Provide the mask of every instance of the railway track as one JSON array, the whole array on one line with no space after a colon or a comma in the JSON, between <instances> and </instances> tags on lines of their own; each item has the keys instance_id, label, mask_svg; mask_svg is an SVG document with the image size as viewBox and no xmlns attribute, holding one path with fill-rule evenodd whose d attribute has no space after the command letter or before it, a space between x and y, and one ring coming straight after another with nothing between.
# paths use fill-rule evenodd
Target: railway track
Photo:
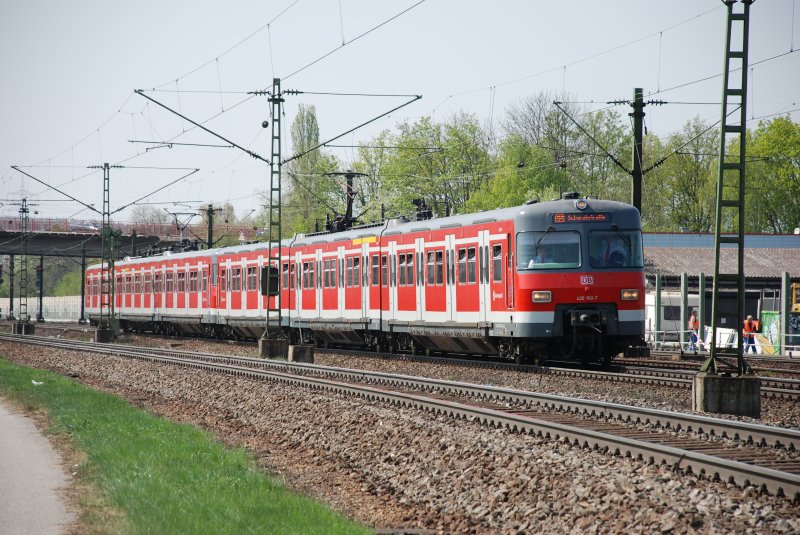
<instances>
[{"instance_id":1,"label":"railway track","mask_svg":"<svg viewBox=\"0 0 800 535\"><path fill-rule=\"evenodd\" d=\"M639 367L653 369L659 368L664 369L697 370L702 364L702 360L678 360L644 359L620 358L615 360L616 364L627 367ZM776 373L786 377L795 378L800 378L800 369L778 368L774 368L763 366L751 366L754 372L758 375L764 377L769 377ZM721 363L721 369L727 369L736 370L736 363L730 359L726 358L717 358L718 362ZM799 366L800 362L793 362L792 365ZM752 365L752 360L748 360Z\"/></svg>"},{"instance_id":2,"label":"railway track","mask_svg":"<svg viewBox=\"0 0 800 535\"><path fill-rule=\"evenodd\" d=\"M114 344L98 344L39 337L0 335L1 340L40 345L74 351L100 353L284 383L353 396L475 421L485 425L554 438L579 446L603 450L673 467L744 486L749 484L800 501L800 458L790 452L800 450L800 431L742 422L501 388L374 372L219 355ZM704 435L729 438L734 444L704 439Z\"/></svg>"},{"instance_id":3,"label":"railway track","mask_svg":"<svg viewBox=\"0 0 800 535\"><path fill-rule=\"evenodd\" d=\"M474 359L416 355L401 353L379 353L361 350L336 348L316 348L316 353L350 354L355 356L388 359L395 359L426 363L436 363L479 368L515 371L527 373L537 373L568 377L594 379L615 382L649 384L682 388L691 388L695 371L679 369L683 361L656 361L669 363L666 369L647 366L652 361L648 359L619 359L626 364L613 366L611 371L549 366L519 365L498 359L492 360L484 358ZM761 396L768 398L800 399L800 379L783 378L762 376ZM235 344L249 346L253 345L246 342L239 342Z\"/></svg>"}]
</instances>

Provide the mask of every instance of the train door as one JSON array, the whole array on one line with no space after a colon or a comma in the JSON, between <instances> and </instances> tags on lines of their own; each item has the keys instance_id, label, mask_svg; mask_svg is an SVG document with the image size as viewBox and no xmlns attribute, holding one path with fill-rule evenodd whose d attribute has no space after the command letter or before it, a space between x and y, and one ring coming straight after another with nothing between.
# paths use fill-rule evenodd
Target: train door
<instances>
[{"instance_id":1,"label":"train door","mask_svg":"<svg viewBox=\"0 0 800 535\"><path fill-rule=\"evenodd\" d=\"M456 315L456 295L455 272L455 236L451 234L445 236L445 283L445 319L448 321L455 321Z\"/></svg>"},{"instance_id":2,"label":"train door","mask_svg":"<svg viewBox=\"0 0 800 535\"><path fill-rule=\"evenodd\" d=\"M345 308L344 303L344 291L343 284L341 283L343 275L342 266L342 259L344 256L344 247L339 247L335 250L335 254L329 254L328 258L323 260L322 286L323 298L323 310L327 312L327 317L342 317Z\"/></svg>"},{"instance_id":3,"label":"train door","mask_svg":"<svg viewBox=\"0 0 800 535\"><path fill-rule=\"evenodd\" d=\"M315 317L321 317L322 307L322 282L321 278L322 262L322 249L320 248L315 251L313 265L315 265L316 279L314 284L312 284L312 289L314 293L316 306L315 307Z\"/></svg>"},{"instance_id":4,"label":"train door","mask_svg":"<svg viewBox=\"0 0 800 535\"><path fill-rule=\"evenodd\" d=\"M424 292L426 319L430 321L443 321L446 310L445 261L445 248L437 244L436 246L428 245L424 252L425 266L425 285Z\"/></svg>"},{"instance_id":5,"label":"train door","mask_svg":"<svg viewBox=\"0 0 800 535\"><path fill-rule=\"evenodd\" d=\"M509 290L510 274L506 267L510 265L508 248L509 236L495 237L487 236L488 242L486 249L488 257L486 285L486 320L490 319L491 311L503 311L510 308L511 298Z\"/></svg>"},{"instance_id":6,"label":"train door","mask_svg":"<svg viewBox=\"0 0 800 535\"><path fill-rule=\"evenodd\" d=\"M369 281L369 243L361 243L361 284L359 288L360 292L360 318L367 318L368 314L369 306L368 302L370 290Z\"/></svg>"},{"instance_id":7,"label":"train door","mask_svg":"<svg viewBox=\"0 0 800 535\"><path fill-rule=\"evenodd\" d=\"M368 310L372 312L371 317L380 317L381 303L380 264L380 248L372 248L369 252L369 288L368 293L369 295Z\"/></svg>"},{"instance_id":8,"label":"train door","mask_svg":"<svg viewBox=\"0 0 800 535\"><path fill-rule=\"evenodd\" d=\"M208 290L209 284L209 268L207 264L201 263L200 262L198 272L199 307L205 312L210 307Z\"/></svg>"},{"instance_id":9,"label":"train door","mask_svg":"<svg viewBox=\"0 0 800 535\"><path fill-rule=\"evenodd\" d=\"M415 243L414 254L415 268L414 272L416 277L415 283L416 301L416 309L415 320L422 320L425 307L425 271L424 238L416 238Z\"/></svg>"},{"instance_id":10,"label":"train door","mask_svg":"<svg viewBox=\"0 0 800 535\"><path fill-rule=\"evenodd\" d=\"M153 307L152 280L152 270L151 266L146 266L143 270L143 308L145 312L150 311Z\"/></svg>"},{"instance_id":11,"label":"train door","mask_svg":"<svg viewBox=\"0 0 800 535\"><path fill-rule=\"evenodd\" d=\"M301 291L302 295L301 304L301 309L305 318L313 317L317 306L316 302L315 279L316 254L313 255L305 255L302 257L301 270Z\"/></svg>"},{"instance_id":12,"label":"train door","mask_svg":"<svg viewBox=\"0 0 800 535\"><path fill-rule=\"evenodd\" d=\"M302 255L300 251L296 251L294 259L293 257L292 262L294 266L294 270L290 272L290 284L294 284L294 292L293 305L298 317L301 317L302 305Z\"/></svg>"},{"instance_id":13,"label":"train door","mask_svg":"<svg viewBox=\"0 0 800 535\"><path fill-rule=\"evenodd\" d=\"M340 252L344 257L344 268L345 270L343 279L344 307L340 314L341 317L354 318L359 317L361 306L361 258L360 251L356 251L354 255L351 249L350 254L346 254L343 247Z\"/></svg>"},{"instance_id":14,"label":"train door","mask_svg":"<svg viewBox=\"0 0 800 535\"><path fill-rule=\"evenodd\" d=\"M211 269L211 279L209 287L210 308L216 309L218 305L218 300L219 294L218 290L219 284L219 268L217 256L215 254L212 258Z\"/></svg>"},{"instance_id":15,"label":"train door","mask_svg":"<svg viewBox=\"0 0 800 535\"><path fill-rule=\"evenodd\" d=\"M481 297L480 279L478 270L479 258L481 250L475 237L471 236L467 239L459 240L455 245L452 257L455 269L451 280L454 290L454 296L453 317L458 317L460 321L480 321L479 316Z\"/></svg>"},{"instance_id":16,"label":"train door","mask_svg":"<svg viewBox=\"0 0 800 535\"><path fill-rule=\"evenodd\" d=\"M394 256L395 260L395 286L397 298L396 303L397 319L408 321L413 320L417 318L417 299L418 295L414 270L414 264L415 254L414 249L404 245L397 252Z\"/></svg>"},{"instance_id":17,"label":"train door","mask_svg":"<svg viewBox=\"0 0 800 535\"><path fill-rule=\"evenodd\" d=\"M227 313L228 307L228 267L229 261L223 258L218 267L218 284L217 288L218 294L218 309Z\"/></svg>"},{"instance_id":18,"label":"train door","mask_svg":"<svg viewBox=\"0 0 800 535\"><path fill-rule=\"evenodd\" d=\"M491 258L489 230L481 230L478 235L478 261L479 271L478 275L479 295L479 321L486 321L488 316L488 311L492 307L491 282L491 272L490 268L491 262Z\"/></svg>"},{"instance_id":19,"label":"train door","mask_svg":"<svg viewBox=\"0 0 800 535\"><path fill-rule=\"evenodd\" d=\"M179 310L183 310L187 307L186 298L186 265L179 265L177 267L175 283L176 293L176 306Z\"/></svg>"},{"instance_id":20,"label":"train door","mask_svg":"<svg viewBox=\"0 0 800 535\"><path fill-rule=\"evenodd\" d=\"M153 268L153 300L154 312L159 312L163 304L163 265L158 265Z\"/></svg>"},{"instance_id":21,"label":"train door","mask_svg":"<svg viewBox=\"0 0 800 535\"><path fill-rule=\"evenodd\" d=\"M388 243L387 272L387 291L388 306L387 310L388 314L383 315L385 320L392 320L396 319L398 310L397 265L397 241L392 241Z\"/></svg>"}]
</instances>

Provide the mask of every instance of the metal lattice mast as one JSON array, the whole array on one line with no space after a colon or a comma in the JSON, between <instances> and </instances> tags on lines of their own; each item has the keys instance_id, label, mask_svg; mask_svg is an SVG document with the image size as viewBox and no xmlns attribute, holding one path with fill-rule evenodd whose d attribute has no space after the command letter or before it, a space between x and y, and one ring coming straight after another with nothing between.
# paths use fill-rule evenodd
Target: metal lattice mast
<instances>
[{"instance_id":1,"label":"metal lattice mast","mask_svg":"<svg viewBox=\"0 0 800 535\"><path fill-rule=\"evenodd\" d=\"M280 293L281 247L282 230L281 225L281 184L282 156L281 151L282 105L284 101L281 91L279 78L274 78L272 90L270 98L272 127L271 134L270 185L269 189L268 228L268 252L267 273L268 288L272 281L277 281L278 287L274 289L274 305L270 304L271 294L267 298L268 302L265 337L278 337L281 325L281 297Z\"/></svg>"},{"instance_id":2,"label":"metal lattice mast","mask_svg":"<svg viewBox=\"0 0 800 535\"><path fill-rule=\"evenodd\" d=\"M110 328L114 317L114 297L115 293L114 268L114 236L110 224L110 170L111 166L105 162L102 167L97 166L92 168L103 168L103 194L101 240L101 248L102 252L101 269L100 314L99 328Z\"/></svg>"},{"instance_id":3,"label":"metal lattice mast","mask_svg":"<svg viewBox=\"0 0 800 535\"><path fill-rule=\"evenodd\" d=\"M715 252L712 307L712 339L710 356L703 366L703 371L716 372L716 357L720 350L716 346L716 336L720 314L719 303L719 289L722 282L735 282L737 286L737 322L735 327L739 341L737 345L737 371L740 376L750 371L743 355L743 344L738 333L744 318L745 300L744 245L745 221L745 195L746 115L749 20L749 10L753 0L742 0L743 10L737 14L733 11L737 0L723 0L728 10L720 135L719 167L716 202ZM720 252L723 244L734 245L737 249L736 271L731 273L720 273ZM739 145L738 153L729 157L726 153L728 142L738 141ZM741 36L740 49L733 50L732 35ZM727 225L734 226L735 233L722 236L722 229ZM732 75L739 70L738 86L731 87Z\"/></svg>"},{"instance_id":4,"label":"metal lattice mast","mask_svg":"<svg viewBox=\"0 0 800 535\"><path fill-rule=\"evenodd\" d=\"M29 209L27 199L23 198L19 209L20 219L20 227L23 243L23 253L20 262L20 290L19 323L29 323L29 316L27 307L28 285L28 239Z\"/></svg>"}]
</instances>

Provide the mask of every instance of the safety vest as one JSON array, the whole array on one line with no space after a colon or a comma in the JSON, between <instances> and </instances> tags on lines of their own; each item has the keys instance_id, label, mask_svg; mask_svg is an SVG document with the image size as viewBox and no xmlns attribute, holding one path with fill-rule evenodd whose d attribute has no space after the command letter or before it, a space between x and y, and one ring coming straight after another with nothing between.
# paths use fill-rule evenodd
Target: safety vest
<instances>
[{"instance_id":1,"label":"safety vest","mask_svg":"<svg viewBox=\"0 0 800 535\"><path fill-rule=\"evenodd\" d=\"M697 331L699 327L699 323L698 319L695 317L689 319L689 329L695 331Z\"/></svg>"},{"instance_id":2,"label":"safety vest","mask_svg":"<svg viewBox=\"0 0 800 535\"><path fill-rule=\"evenodd\" d=\"M756 332L757 328L757 322L750 320L744 320L743 325L742 331L743 335L748 336L746 335L751 335Z\"/></svg>"}]
</instances>

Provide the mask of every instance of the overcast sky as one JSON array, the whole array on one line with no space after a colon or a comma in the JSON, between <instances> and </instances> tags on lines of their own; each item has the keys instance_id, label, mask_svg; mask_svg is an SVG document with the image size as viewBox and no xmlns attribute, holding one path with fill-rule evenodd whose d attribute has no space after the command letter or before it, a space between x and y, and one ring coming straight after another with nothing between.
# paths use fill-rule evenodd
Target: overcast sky
<instances>
[{"instance_id":1,"label":"overcast sky","mask_svg":"<svg viewBox=\"0 0 800 535\"><path fill-rule=\"evenodd\" d=\"M38 204L39 216L96 219L97 215L10 168L12 164L80 200L102 207L102 173L85 168L105 162L127 166L110 172L112 211L152 192L198 167L200 171L142 202L183 202L187 206L158 204L172 211L187 211L209 202L233 202L240 217L260 208L258 193L268 186L268 165L234 148L174 145L145 151L151 145L129 142L135 140L226 145L133 92L145 88L148 95L269 160L269 131L260 126L270 111L266 97L251 97L245 92L270 87L274 76L282 79L282 89L321 92L422 95L422 99L334 143L353 146L400 122L432 115L438 122L462 110L473 114L483 123L497 126L509 104L542 91L565 92L591 109L606 107L606 101L631 98L634 87L643 87L647 98L675 102L664 106L647 106L648 131L665 137L696 116L711 123L719 118L725 31L725 6L718 0L504 1L448 0L402 1L334 0L228 1L189 0L118 2L103 0L3 0L0 8L0 215L17 214L17 207L8 203L23 197ZM751 7L749 126L756 126L758 118L791 111L793 120L800 121L800 0L758 0ZM284 125L288 131L299 103L316 106L322 140L328 139L407 101L407 97L351 97L316 95L286 95ZM353 160L353 148L328 149L346 163ZM292 152L287 134L283 157ZM127 210L114 216L125 220Z\"/></svg>"}]
</instances>

